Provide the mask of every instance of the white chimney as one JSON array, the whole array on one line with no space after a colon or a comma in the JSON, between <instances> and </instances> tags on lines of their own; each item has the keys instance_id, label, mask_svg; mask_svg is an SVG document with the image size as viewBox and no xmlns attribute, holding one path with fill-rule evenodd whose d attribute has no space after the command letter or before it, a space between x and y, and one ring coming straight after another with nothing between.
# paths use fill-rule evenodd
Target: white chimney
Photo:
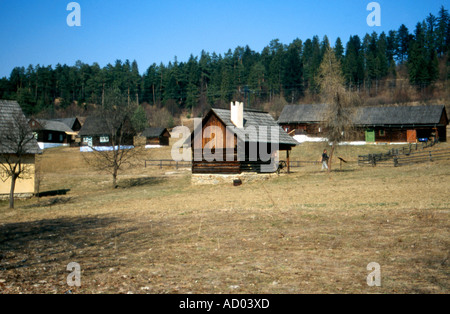
<instances>
[{"instance_id":1,"label":"white chimney","mask_svg":"<svg viewBox=\"0 0 450 314\"><path fill-rule=\"evenodd\" d=\"M236 103L231 102L231 120L234 125L238 128L243 128L244 121L243 117L244 109L244 103L242 102L234 102Z\"/></svg>"}]
</instances>

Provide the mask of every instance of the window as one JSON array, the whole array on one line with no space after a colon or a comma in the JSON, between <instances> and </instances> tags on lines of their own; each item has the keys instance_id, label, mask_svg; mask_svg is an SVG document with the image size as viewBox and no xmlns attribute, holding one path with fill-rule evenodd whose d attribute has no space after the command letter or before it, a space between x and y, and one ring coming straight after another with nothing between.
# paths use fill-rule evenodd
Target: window
<instances>
[{"instance_id":1,"label":"window","mask_svg":"<svg viewBox=\"0 0 450 314\"><path fill-rule=\"evenodd\" d=\"M108 143L109 141L109 136L101 136L100 139L100 143Z\"/></svg>"},{"instance_id":2,"label":"window","mask_svg":"<svg viewBox=\"0 0 450 314\"><path fill-rule=\"evenodd\" d=\"M52 139L52 133L49 133L48 136L48 141L51 141Z\"/></svg>"},{"instance_id":3,"label":"window","mask_svg":"<svg viewBox=\"0 0 450 314\"><path fill-rule=\"evenodd\" d=\"M92 146L92 137L84 137L83 139L83 143L85 143L89 146Z\"/></svg>"},{"instance_id":4,"label":"window","mask_svg":"<svg viewBox=\"0 0 450 314\"><path fill-rule=\"evenodd\" d=\"M37 132L33 132L33 135L36 140L38 140L38 133Z\"/></svg>"},{"instance_id":5,"label":"window","mask_svg":"<svg viewBox=\"0 0 450 314\"><path fill-rule=\"evenodd\" d=\"M64 138L64 137L61 133L59 137L60 142L63 142Z\"/></svg>"},{"instance_id":6,"label":"window","mask_svg":"<svg viewBox=\"0 0 450 314\"><path fill-rule=\"evenodd\" d=\"M379 136L385 136L385 130L383 129L384 130L379 130Z\"/></svg>"}]
</instances>

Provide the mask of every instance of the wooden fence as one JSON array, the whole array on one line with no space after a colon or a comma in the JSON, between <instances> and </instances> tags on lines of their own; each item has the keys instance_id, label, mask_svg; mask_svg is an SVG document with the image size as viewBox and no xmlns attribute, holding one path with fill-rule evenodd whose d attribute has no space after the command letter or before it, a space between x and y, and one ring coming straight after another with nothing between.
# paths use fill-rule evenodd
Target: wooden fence
<instances>
[{"instance_id":1,"label":"wooden fence","mask_svg":"<svg viewBox=\"0 0 450 314\"><path fill-rule=\"evenodd\" d=\"M398 166L416 163L429 162L440 160L450 159L450 149L443 149L441 150L419 151L410 152L403 154L396 153L392 154L387 153L383 154L371 154L363 156L359 156L358 165L385 166L391 166L398 167Z\"/></svg>"},{"instance_id":2,"label":"wooden fence","mask_svg":"<svg viewBox=\"0 0 450 314\"><path fill-rule=\"evenodd\" d=\"M158 167L159 169L168 168L173 168L177 169L182 168L191 168L192 166L192 162L188 161L180 161L178 162L173 160L167 159L155 159L153 160L145 160L144 162L145 168L150 167ZM290 163L290 167L293 168L298 168L306 165L313 164L319 164L319 161L293 160L291 158Z\"/></svg>"}]
</instances>

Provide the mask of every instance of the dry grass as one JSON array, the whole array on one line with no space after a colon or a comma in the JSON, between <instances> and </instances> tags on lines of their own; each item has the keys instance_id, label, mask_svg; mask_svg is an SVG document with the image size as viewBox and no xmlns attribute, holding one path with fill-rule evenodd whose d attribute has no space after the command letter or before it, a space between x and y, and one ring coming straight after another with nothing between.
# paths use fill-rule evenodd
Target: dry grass
<instances>
[{"instance_id":1,"label":"dry grass","mask_svg":"<svg viewBox=\"0 0 450 314\"><path fill-rule=\"evenodd\" d=\"M140 167L129 170L119 178L119 189L111 190L109 176L90 171L76 149L49 149L40 159L44 175L41 191L68 189L67 194L18 201L15 211L8 210L6 202L0 202L0 293L62 293L70 289L77 293L372 293L449 293L449 212L450 160L395 168L388 167L360 168L354 164L345 165L344 170L326 174L316 165L295 168L291 175L282 175L272 180L235 187L231 185L197 187L190 185L190 172ZM66 265L77 261L82 269L81 287L73 289L66 285ZM317 159L323 144L306 144L298 147L292 154L299 159ZM381 265L381 287L367 287L367 266L372 261ZM389 148L369 147L343 147L337 153L353 161L359 153ZM170 148L149 152L149 158L170 158Z\"/></svg>"}]
</instances>

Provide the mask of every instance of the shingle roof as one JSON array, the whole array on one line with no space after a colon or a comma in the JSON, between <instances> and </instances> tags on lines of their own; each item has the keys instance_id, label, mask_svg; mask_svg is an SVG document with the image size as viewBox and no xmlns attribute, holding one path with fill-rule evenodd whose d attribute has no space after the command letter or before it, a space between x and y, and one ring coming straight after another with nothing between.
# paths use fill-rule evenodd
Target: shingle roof
<instances>
[{"instance_id":1,"label":"shingle roof","mask_svg":"<svg viewBox=\"0 0 450 314\"><path fill-rule=\"evenodd\" d=\"M306 105L286 105L283 110L277 122L281 124L288 123L301 123L322 122L328 108L328 105L324 104L310 104Z\"/></svg>"},{"instance_id":2,"label":"shingle roof","mask_svg":"<svg viewBox=\"0 0 450 314\"><path fill-rule=\"evenodd\" d=\"M442 105L425 105L423 106L410 106L388 107L363 107L358 110L355 115L354 122L355 125L372 125L376 126L385 125L435 125L439 124L445 107Z\"/></svg>"},{"instance_id":3,"label":"shingle roof","mask_svg":"<svg viewBox=\"0 0 450 314\"><path fill-rule=\"evenodd\" d=\"M166 130L166 128L160 127L148 127L150 128L146 128L142 133L142 137L143 136L147 138L153 138L161 136Z\"/></svg>"},{"instance_id":4,"label":"shingle roof","mask_svg":"<svg viewBox=\"0 0 450 314\"><path fill-rule=\"evenodd\" d=\"M80 136L97 136L106 135L110 133L109 129L106 122L103 118L96 116L91 116L87 117L84 124L79 133Z\"/></svg>"},{"instance_id":5,"label":"shingle roof","mask_svg":"<svg viewBox=\"0 0 450 314\"><path fill-rule=\"evenodd\" d=\"M64 123L59 121L53 120L39 119L35 119L40 125L44 130L62 132L73 132L73 130L68 126Z\"/></svg>"},{"instance_id":6,"label":"shingle roof","mask_svg":"<svg viewBox=\"0 0 450 314\"><path fill-rule=\"evenodd\" d=\"M117 130L122 126L124 122L129 122L128 118L119 117L108 119L104 117L95 115L87 117L79 133L80 136L96 136L109 135L113 130ZM135 134L135 131L131 125L127 125L127 130L129 134Z\"/></svg>"},{"instance_id":7,"label":"shingle roof","mask_svg":"<svg viewBox=\"0 0 450 314\"><path fill-rule=\"evenodd\" d=\"M233 130L238 138L246 142L250 142L256 138L258 142L267 143L276 143L288 145L298 145L298 143L281 128L269 113L249 110L244 110L243 116L244 120L244 129L234 128ZM228 127L233 127L234 125L231 120L231 111L226 109L211 109L214 114ZM272 138L271 129L275 127L278 131L278 139ZM260 127L266 127L265 129Z\"/></svg>"},{"instance_id":8,"label":"shingle roof","mask_svg":"<svg viewBox=\"0 0 450 314\"><path fill-rule=\"evenodd\" d=\"M443 113L446 107L442 105L426 105L424 106L372 107L361 107L357 109L353 118L353 124L361 126L407 125L435 125L439 124ZM314 123L323 122L327 112L328 106L323 104L315 105L289 105L285 106L278 121L279 124L298 123Z\"/></svg>"},{"instance_id":9,"label":"shingle roof","mask_svg":"<svg viewBox=\"0 0 450 314\"><path fill-rule=\"evenodd\" d=\"M77 119L76 117L71 117L73 118L65 118L57 119L53 119L53 121L61 122L68 126L68 127L72 129L73 128L75 123Z\"/></svg>"},{"instance_id":10,"label":"shingle roof","mask_svg":"<svg viewBox=\"0 0 450 314\"><path fill-rule=\"evenodd\" d=\"M20 106L16 101L0 100L0 153L11 154L16 153L12 139L20 137L19 133L19 128L16 123L18 119L22 120L24 129L29 134L30 138L26 140L23 150L27 153L32 154L40 154L41 151L35 138L34 137Z\"/></svg>"}]
</instances>

